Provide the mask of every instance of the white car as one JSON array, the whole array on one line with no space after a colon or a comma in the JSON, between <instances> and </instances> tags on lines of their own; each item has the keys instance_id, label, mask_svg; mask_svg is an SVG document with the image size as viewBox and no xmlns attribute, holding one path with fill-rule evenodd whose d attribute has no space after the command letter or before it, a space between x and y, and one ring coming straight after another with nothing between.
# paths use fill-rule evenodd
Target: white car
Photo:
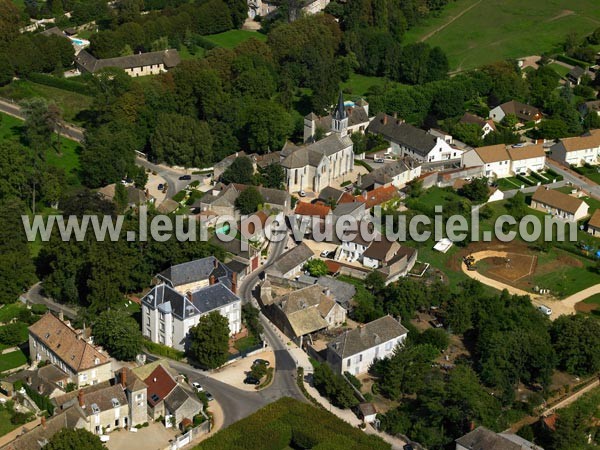
<instances>
[{"instance_id":1,"label":"white car","mask_svg":"<svg viewBox=\"0 0 600 450\"><path fill-rule=\"evenodd\" d=\"M321 257L327 257L329 255L329 251L327 250L323 250L320 254Z\"/></svg>"},{"instance_id":2,"label":"white car","mask_svg":"<svg viewBox=\"0 0 600 450\"><path fill-rule=\"evenodd\" d=\"M300 197L305 197L306 195L305 191L301 190L300 190L298 194L299 194Z\"/></svg>"},{"instance_id":3,"label":"white car","mask_svg":"<svg viewBox=\"0 0 600 450\"><path fill-rule=\"evenodd\" d=\"M196 382L192 382L191 385L194 389L196 392L200 392L204 390L200 383Z\"/></svg>"},{"instance_id":4,"label":"white car","mask_svg":"<svg viewBox=\"0 0 600 450\"><path fill-rule=\"evenodd\" d=\"M544 305L540 305L538 308L539 312L540 311L544 314L548 316L550 316L552 313L552 309Z\"/></svg>"}]
</instances>

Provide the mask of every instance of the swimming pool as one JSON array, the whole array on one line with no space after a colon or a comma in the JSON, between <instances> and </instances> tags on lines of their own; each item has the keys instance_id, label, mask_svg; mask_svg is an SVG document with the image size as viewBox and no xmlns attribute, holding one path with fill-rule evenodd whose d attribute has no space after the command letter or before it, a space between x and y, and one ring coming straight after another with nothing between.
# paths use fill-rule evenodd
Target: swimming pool
<instances>
[{"instance_id":1,"label":"swimming pool","mask_svg":"<svg viewBox=\"0 0 600 450\"><path fill-rule=\"evenodd\" d=\"M89 41L77 38L71 37L68 38L76 45L80 46L84 46L89 45Z\"/></svg>"}]
</instances>

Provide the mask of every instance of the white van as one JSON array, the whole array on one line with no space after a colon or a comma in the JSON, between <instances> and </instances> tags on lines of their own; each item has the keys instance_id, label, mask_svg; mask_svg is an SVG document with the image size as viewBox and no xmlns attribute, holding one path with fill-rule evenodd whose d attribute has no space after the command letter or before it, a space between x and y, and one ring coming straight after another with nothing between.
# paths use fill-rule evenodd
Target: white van
<instances>
[{"instance_id":1,"label":"white van","mask_svg":"<svg viewBox=\"0 0 600 450\"><path fill-rule=\"evenodd\" d=\"M540 311L544 314L548 316L550 316L552 313L552 309L544 305L540 305L538 308L539 312Z\"/></svg>"}]
</instances>

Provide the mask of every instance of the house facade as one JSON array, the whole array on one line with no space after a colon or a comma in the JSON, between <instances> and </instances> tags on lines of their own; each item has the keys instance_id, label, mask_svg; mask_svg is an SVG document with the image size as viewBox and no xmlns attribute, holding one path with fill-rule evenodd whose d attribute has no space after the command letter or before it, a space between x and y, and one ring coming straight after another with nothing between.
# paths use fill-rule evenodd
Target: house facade
<instances>
[{"instance_id":1,"label":"house facade","mask_svg":"<svg viewBox=\"0 0 600 450\"><path fill-rule=\"evenodd\" d=\"M600 209L596 209L590 218L588 222L587 227L586 229L589 234L595 237L600 237Z\"/></svg>"},{"instance_id":2,"label":"house facade","mask_svg":"<svg viewBox=\"0 0 600 450\"><path fill-rule=\"evenodd\" d=\"M241 300L237 295L237 276L213 256L171 267L157 276L159 282L142 300L142 334L155 342L185 351L189 329L198 324L201 317L212 312L217 312L228 319L231 334L237 334L241 328Z\"/></svg>"},{"instance_id":3,"label":"house facade","mask_svg":"<svg viewBox=\"0 0 600 450\"><path fill-rule=\"evenodd\" d=\"M581 199L570 196L559 191L553 190L541 185L535 192L531 200L531 207L548 213L559 219L569 221L576 221L581 219L588 215L588 211L589 207L587 203Z\"/></svg>"},{"instance_id":4,"label":"house facade","mask_svg":"<svg viewBox=\"0 0 600 450\"><path fill-rule=\"evenodd\" d=\"M397 346L402 346L406 339L408 330L395 319L388 315L358 327L352 330L348 330L328 344L327 353L327 363L331 365L335 372L340 373L348 372L355 376L367 372L374 359L381 359L391 355Z\"/></svg>"},{"instance_id":5,"label":"house facade","mask_svg":"<svg viewBox=\"0 0 600 450\"><path fill-rule=\"evenodd\" d=\"M552 159L567 165L580 166L584 164L596 165L599 163L600 147L600 130L591 130L588 134L583 136L559 139L559 142L553 145L550 150L550 155Z\"/></svg>"},{"instance_id":6,"label":"house facade","mask_svg":"<svg viewBox=\"0 0 600 450\"><path fill-rule=\"evenodd\" d=\"M465 167L483 166L484 176L488 178L502 178L510 176L511 172L511 160L504 144L481 147L465 152L462 158L462 165Z\"/></svg>"},{"instance_id":7,"label":"house facade","mask_svg":"<svg viewBox=\"0 0 600 450\"><path fill-rule=\"evenodd\" d=\"M507 149L509 155L511 160L511 172L515 175L525 175L530 173L543 171L546 163L546 155L544 147L540 144L537 144L520 147L511 147Z\"/></svg>"},{"instance_id":8,"label":"house facade","mask_svg":"<svg viewBox=\"0 0 600 450\"><path fill-rule=\"evenodd\" d=\"M500 105L490 110L489 117L492 120L497 123L501 122L507 115L513 115L518 119L520 123L524 123L532 121L535 123L539 123L542 119L542 115L539 109L529 105L518 102L513 100Z\"/></svg>"},{"instance_id":9,"label":"house facade","mask_svg":"<svg viewBox=\"0 0 600 450\"><path fill-rule=\"evenodd\" d=\"M375 188L388 186L392 185L398 189L402 189L412 180L421 176L421 165L415 164L411 161L404 161L400 160L376 169L365 175L359 178L358 184L361 189L370 190Z\"/></svg>"},{"instance_id":10,"label":"house facade","mask_svg":"<svg viewBox=\"0 0 600 450\"><path fill-rule=\"evenodd\" d=\"M33 362L47 361L59 368L68 376L68 381L76 384L78 388L83 386L97 384L111 379L113 375L111 368L111 362L108 355L93 345L90 338L85 335L85 330L75 330L66 322L48 312L37 322L29 327L29 351Z\"/></svg>"},{"instance_id":11,"label":"house facade","mask_svg":"<svg viewBox=\"0 0 600 450\"><path fill-rule=\"evenodd\" d=\"M135 77L161 74L177 66L181 61L180 55L176 49L168 49L168 50L130 55L126 56L104 59L98 59L83 49L75 58L75 64L78 70L82 73L95 73L106 68L111 67L123 69L129 76Z\"/></svg>"}]
</instances>

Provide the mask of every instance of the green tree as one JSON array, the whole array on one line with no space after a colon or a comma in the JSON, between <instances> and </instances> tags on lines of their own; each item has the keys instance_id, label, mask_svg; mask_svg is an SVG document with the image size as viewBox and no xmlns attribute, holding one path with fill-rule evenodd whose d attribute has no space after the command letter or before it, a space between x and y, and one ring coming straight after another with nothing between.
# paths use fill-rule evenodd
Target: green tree
<instances>
[{"instance_id":1,"label":"green tree","mask_svg":"<svg viewBox=\"0 0 600 450\"><path fill-rule=\"evenodd\" d=\"M219 367L227 361L229 346L229 326L228 319L217 312L213 312L200 318L198 324L190 329L189 333L190 343L188 353L191 357L205 367L211 369Z\"/></svg>"},{"instance_id":2,"label":"green tree","mask_svg":"<svg viewBox=\"0 0 600 450\"><path fill-rule=\"evenodd\" d=\"M552 323L551 332L552 343L557 355L559 367L569 373L580 375L585 375L595 373L600 369L600 325L596 320L579 315L572 316L562 316Z\"/></svg>"},{"instance_id":3,"label":"green tree","mask_svg":"<svg viewBox=\"0 0 600 450\"><path fill-rule=\"evenodd\" d=\"M235 205L239 210L241 214L248 215L253 213L257 211L260 206L264 203L264 199L258 190L253 186L249 186L241 192L235 202Z\"/></svg>"},{"instance_id":4,"label":"green tree","mask_svg":"<svg viewBox=\"0 0 600 450\"><path fill-rule=\"evenodd\" d=\"M444 351L448 346L450 342L450 338L448 333L444 329L436 328L428 328L422 333L418 336L417 341L422 344L429 344L436 348L440 351Z\"/></svg>"},{"instance_id":5,"label":"green tree","mask_svg":"<svg viewBox=\"0 0 600 450\"><path fill-rule=\"evenodd\" d=\"M104 450L105 448L99 437L84 429L72 429L66 428L61 430L51 438L45 446L46 449L51 450L78 450L82 449L91 450Z\"/></svg>"},{"instance_id":6,"label":"green tree","mask_svg":"<svg viewBox=\"0 0 600 450\"><path fill-rule=\"evenodd\" d=\"M305 264L304 269L308 271L312 277L317 277L324 276L328 274L328 270L327 266L323 260L315 258L313 258Z\"/></svg>"},{"instance_id":7,"label":"green tree","mask_svg":"<svg viewBox=\"0 0 600 450\"><path fill-rule=\"evenodd\" d=\"M250 184L254 184L254 169L253 164L250 158L244 156L235 159L231 165L225 170L221 176L221 180L225 183Z\"/></svg>"},{"instance_id":8,"label":"green tree","mask_svg":"<svg viewBox=\"0 0 600 450\"><path fill-rule=\"evenodd\" d=\"M115 184L115 188L114 201L119 212L124 212L128 205L128 195L126 187L121 183L119 182Z\"/></svg>"},{"instance_id":9,"label":"green tree","mask_svg":"<svg viewBox=\"0 0 600 450\"><path fill-rule=\"evenodd\" d=\"M259 169L263 186L267 188L278 189L283 189L285 184L285 172L282 166L278 163L271 163L263 169Z\"/></svg>"},{"instance_id":10,"label":"green tree","mask_svg":"<svg viewBox=\"0 0 600 450\"><path fill-rule=\"evenodd\" d=\"M12 66L9 60L5 55L0 53L0 86L3 86L11 82L14 75L14 71Z\"/></svg>"},{"instance_id":11,"label":"green tree","mask_svg":"<svg viewBox=\"0 0 600 450\"><path fill-rule=\"evenodd\" d=\"M313 375L313 382L316 389L323 395L330 400L333 405L342 408L349 408L355 406L358 402L354 395L353 390L342 376L334 373L328 364L321 364L315 368Z\"/></svg>"},{"instance_id":12,"label":"green tree","mask_svg":"<svg viewBox=\"0 0 600 450\"><path fill-rule=\"evenodd\" d=\"M467 198L473 202L478 204L486 202L489 197L490 193L488 182L486 178L476 178L470 182L466 184L461 188L459 190L459 194Z\"/></svg>"},{"instance_id":13,"label":"green tree","mask_svg":"<svg viewBox=\"0 0 600 450\"><path fill-rule=\"evenodd\" d=\"M482 146L483 142L483 134L482 130L480 126L476 124L464 123L457 123L452 129L452 135L457 139L463 142L474 147Z\"/></svg>"},{"instance_id":14,"label":"green tree","mask_svg":"<svg viewBox=\"0 0 600 450\"><path fill-rule=\"evenodd\" d=\"M102 346L114 357L119 360L132 361L142 351L142 336L137 322L126 313L119 310L106 310L101 313L93 325L94 338L96 343Z\"/></svg>"},{"instance_id":15,"label":"green tree","mask_svg":"<svg viewBox=\"0 0 600 450\"><path fill-rule=\"evenodd\" d=\"M244 323L252 335L258 339L262 333L263 329L262 325L259 320L259 309L255 308L250 302L242 306L242 319Z\"/></svg>"},{"instance_id":16,"label":"green tree","mask_svg":"<svg viewBox=\"0 0 600 450\"><path fill-rule=\"evenodd\" d=\"M286 140L291 134L293 130L293 125L290 114L282 107L270 101L258 101L252 103L249 107L247 112L246 129L246 137L250 151L261 153L278 150L282 148Z\"/></svg>"}]
</instances>

